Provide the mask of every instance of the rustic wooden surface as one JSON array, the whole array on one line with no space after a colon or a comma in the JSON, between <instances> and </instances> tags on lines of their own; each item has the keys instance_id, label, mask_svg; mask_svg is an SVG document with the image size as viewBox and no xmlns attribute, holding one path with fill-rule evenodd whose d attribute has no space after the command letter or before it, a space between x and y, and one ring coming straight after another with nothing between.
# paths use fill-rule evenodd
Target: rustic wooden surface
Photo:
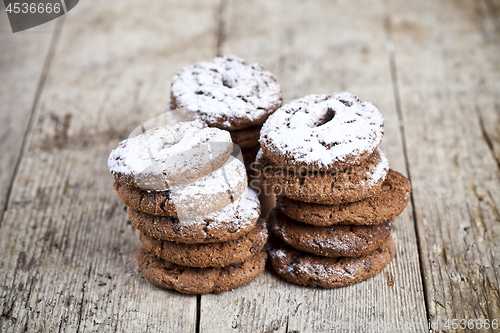
<instances>
[{"instance_id":1,"label":"rustic wooden surface","mask_svg":"<svg viewBox=\"0 0 500 333\"><path fill-rule=\"evenodd\" d=\"M390 1L389 15L394 46L394 55L401 111L405 133L408 163L413 189L417 230L422 250L421 257L427 295L428 310L431 321L441 321L445 318L471 319L478 320L500 318L500 246L500 185L498 151L500 88L500 34L494 27L495 19L484 2L452 1L439 1L424 5L410 1L404 2Z\"/></svg>"},{"instance_id":2,"label":"rustic wooden surface","mask_svg":"<svg viewBox=\"0 0 500 333\"><path fill-rule=\"evenodd\" d=\"M282 86L285 102L307 94L346 90L354 92L376 104L384 112L386 133L382 147L394 169L406 173L404 156L386 49L383 8L381 4L368 0L359 2L359 7L346 2L317 2L313 4L300 1L288 1L286 8L280 3L268 1L229 2L225 12L226 24L222 53L245 54L248 59L260 59L278 78ZM396 258L389 267L373 278L350 287L331 290L307 288L290 285L266 272L255 283L222 295L208 295L201 298L201 329L212 332L220 332L244 330L259 332L273 331L282 332L327 332L351 323L350 331L360 331L360 327L396 327L410 322L417 327L409 327L408 332L420 332L426 327L427 322L411 206L398 218L393 232L398 245ZM247 15L252 11L260 12L259 26L255 27L254 17ZM332 21L332 14L335 10L344 14ZM284 11L282 16L273 14Z\"/></svg>"},{"instance_id":3,"label":"rustic wooden surface","mask_svg":"<svg viewBox=\"0 0 500 333\"><path fill-rule=\"evenodd\" d=\"M1 107L0 118L0 151L2 155L0 163L0 207L5 208L6 199L11 188L11 183L17 167L25 135L30 122L34 103L40 92L39 88L44 80L48 68L46 60L50 59L49 50L54 35L55 21L46 24L28 31L20 33L14 39L3 6L0 6L0 44L2 48L0 55L0 71L2 79L6 81L5 84L0 85L0 103Z\"/></svg>"},{"instance_id":4,"label":"rustic wooden surface","mask_svg":"<svg viewBox=\"0 0 500 333\"><path fill-rule=\"evenodd\" d=\"M437 331L454 331L443 326L451 319L500 320L500 44L500 3L496 1L441 0L432 2L400 1L313 1L215 0L138 2L130 0L109 2L82 1L62 19L23 33L10 33L4 12L0 12L0 129L0 208L0 326L4 332L42 331L95 332L100 331L197 332L327 332L342 331L427 332L428 322L440 324ZM393 168L409 176L413 187L412 201L393 228L397 246L396 258L383 272L371 279L349 287L331 290L312 289L289 284L267 271L251 284L219 295L188 296L156 288L143 279L134 262L139 235L128 222L123 206L114 193L106 165L107 154L139 124L163 112L169 100L170 77L183 66L229 52L263 64L275 73L282 86L286 102L307 94L348 90L377 105L386 117L386 133L382 146ZM493 329L459 330L487 332Z\"/></svg>"}]
</instances>

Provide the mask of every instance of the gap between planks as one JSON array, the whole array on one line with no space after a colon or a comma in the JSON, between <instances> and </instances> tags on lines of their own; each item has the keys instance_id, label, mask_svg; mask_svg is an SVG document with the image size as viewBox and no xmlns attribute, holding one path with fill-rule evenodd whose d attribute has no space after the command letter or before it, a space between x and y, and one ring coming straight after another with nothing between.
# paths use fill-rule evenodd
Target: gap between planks
<instances>
[{"instance_id":1,"label":"gap between planks","mask_svg":"<svg viewBox=\"0 0 500 333\"><path fill-rule=\"evenodd\" d=\"M216 54L218 57L224 55L223 51L224 43L226 39L227 33L226 29L227 29L228 2L228 0L220 0L220 6L218 16L217 35L216 33L217 41L216 50Z\"/></svg>"},{"instance_id":2,"label":"gap between planks","mask_svg":"<svg viewBox=\"0 0 500 333\"><path fill-rule=\"evenodd\" d=\"M484 121L479 109L476 105L475 110L479 119L479 125L484 139L491 152L492 156L492 158L496 160L498 167L500 171L500 161L497 156L496 156L492 139L489 136L485 127Z\"/></svg>"},{"instance_id":3,"label":"gap between planks","mask_svg":"<svg viewBox=\"0 0 500 333\"><path fill-rule=\"evenodd\" d=\"M383 22L386 41L386 46L392 83L396 109L400 128L400 134L403 150L406 170L406 174L410 183L412 183L408 155L408 151L405 133L404 122L402 111L396 62L395 59L394 45L392 37L390 13L388 7L387 0L382 0L383 18ZM424 272L428 271L429 267L427 267L423 258L427 258L428 255L425 247L422 246L417 225L419 223L416 217L415 205L413 192L412 191L410 198L414 228L418 253L421 280L422 282L424 302L426 315L428 323L431 319L429 311L427 286Z\"/></svg>"},{"instance_id":4,"label":"gap between planks","mask_svg":"<svg viewBox=\"0 0 500 333\"><path fill-rule=\"evenodd\" d=\"M5 306L5 310L18 312L17 323L10 321L6 325L20 329L26 324L29 328L44 326L48 330L98 330L106 325L127 331L138 328L154 330L154 325L169 326L195 331L196 313L196 297L186 296L156 288L139 276L132 251L138 247L137 231L125 223L123 206L112 190L110 177L105 164L109 151L139 123L162 112L168 100L164 93L170 87L167 83L176 71L190 63L215 56L218 1L184 4L173 2L167 7L160 1L151 3L150 7L139 6L131 1L86 6L81 2L79 9L68 14L51 66L32 117L33 124L26 141L24 151L9 198L10 203L3 221L0 245L7 255L2 258L0 265L16 267L5 279ZM59 142L60 128L56 125L67 118L71 120L71 125L64 128L65 142ZM142 19L147 13L151 19L140 26L130 21ZM93 47L98 36L103 43L98 53ZM166 36L163 32L178 29L176 34ZM107 23L112 20L116 30L108 28ZM154 44L148 42L145 35L155 39ZM34 214L17 214L21 209ZM164 308L169 310L170 316L165 316ZM122 52L114 54L117 45ZM167 302L175 306L166 307Z\"/></svg>"},{"instance_id":5,"label":"gap between planks","mask_svg":"<svg viewBox=\"0 0 500 333\"><path fill-rule=\"evenodd\" d=\"M284 282L268 271L264 272L256 281L263 288L256 288L250 285L241 287L233 292L222 295L202 295L201 330L278 331L283 332L301 330L323 329L338 321L348 320L353 322L357 316L360 320L400 322L415 320L422 324L422 329L427 323L427 317L418 260L417 242L413 235L415 231L414 219L410 217L411 208L402 217L398 232L399 236L410 242L408 247L400 253L399 262L410 257L410 264L401 269L397 264L377 277L354 286L332 290L316 290ZM372 77L369 73L359 78L359 67L353 64L364 64L362 59L351 60L351 67L346 61L351 58L346 55L350 49L370 44L333 42L328 38L314 47L312 40L301 32L325 29L335 25L322 25L314 19L309 18L310 11L296 9L304 3L289 3L285 6L256 1L247 6L241 1L229 1L224 41L219 49L220 54L234 52L251 61L260 61L275 74L284 88L285 102L312 93L340 90L349 90L374 97L386 95L378 100L387 108L394 111L388 113L388 126L395 135L390 149L396 169L405 171L406 160L400 147L401 136L396 127L397 122L396 108L392 106L393 98L389 66L385 67L387 54L376 58L383 64L382 79L378 81L389 94L382 94L378 85L365 85L372 79L379 79L380 75ZM345 296L353 300L354 305L342 303L336 312L317 305L319 301L332 301L328 295ZM375 297L372 302L365 297L373 297L370 291L380 287L380 292L389 294L385 306L394 306L395 312L384 312ZM384 47L383 21L377 21L376 46L366 52L374 52L378 56ZM392 291L385 291L384 274L393 284L395 275L397 279ZM321 58L322 54L336 54L337 66L328 66L330 58ZM324 13L326 9L316 5L324 3L320 1L311 3L313 13ZM250 24L252 14L259 15L259 25ZM354 33L362 21L355 21L349 31ZM398 294L401 285L408 289ZM211 320L217 312L220 318ZM296 11L297 18L289 18ZM277 12L280 8L280 15L270 15ZM374 11L369 9L359 15ZM383 15L377 11L377 19ZM373 69L380 63L375 61ZM251 35L247 32L252 25ZM350 34L346 32L339 39Z\"/></svg>"},{"instance_id":6,"label":"gap between planks","mask_svg":"<svg viewBox=\"0 0 500 333\"><path fill-rule=\"evenodd\" d=\"M486 16L482 1L465 8L466 2L439 1L428 7L409 2L405 5L390 0L394 26L392 31L397 44L395 61L400 79L401 112L412 130L406 133L407 147L414 152L408 159L412 165L413 184L415 188L413 198L417 205L417 226L422 248L428 250L429 256L420 256L430 269L424 271L427 290L428 312L432 320L442 321L455 318L494 319L498 314L498 267L495 242L498 237L498 195L498 163L493 150L496 143L494 133L496 104L493 93L499 82L497 57L492 56L498 36ZM420 149L428 143L428 148ZM440 23L441 29L435 29ZM454 110L461 116L456 116Z\"/></svg>"},{"instance_id":7,"label":"gap between planks","mask_svg":"<svg viewBox=\"0 0 500 333\"><path fill-rule=\"evenodd\" d=\"M493 0L484 0L489 12L495 28L496 29L499 34L500 32L500 19L498 15L500 8L495 4Z\"/></svg>"},{"instance_id":8,"label":"gap between planks","mask_svg":"<svg viewBox=\"0 0 500 333\"><path fill-rule=\"evenodd\" d=\"M216 56L223 56L223 48L226 37L228 4L228 0L220 0L219 11L216 19L217 21L217 31L215 32L216 42L216 48L215 50ZM201 333L201 302L203 295L197 295L196 304L196 314L195 333Z\"/></svg>"},{"instance_id":9,"label":"gap between planks","mask_svg":"<svg viewBox=\"0 0 500 333\"><path fill-rule=\"evenodd\" d=\"M35 98L28 117L28 124L25 132L23 136L19 154L15 164L14 170L7 190L4 206L2 209L2 213L0 217L0 228L1 228L5 213L9 205L9 203L13 185L17 175L20 163L26 150L26 143L33 126L33 120L40 97L42 91L46 80L55 51L61 32L64 20L64 16L57 18L55 30L53 34L49 48L49 50L44 63L42 72L35 94Z\"/></svg>"}]
</instances>

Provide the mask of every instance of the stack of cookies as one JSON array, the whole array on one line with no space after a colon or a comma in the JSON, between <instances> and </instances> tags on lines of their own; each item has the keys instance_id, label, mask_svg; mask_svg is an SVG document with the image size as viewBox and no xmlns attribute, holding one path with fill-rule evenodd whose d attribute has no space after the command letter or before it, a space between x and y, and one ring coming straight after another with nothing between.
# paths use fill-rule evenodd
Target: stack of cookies
<instances>
[{"instance_id":1,"label":"stack of cookies","mask_svg":"<svg viewBox=\"0 0 500 333\"><path fill-rule=\"evenodd\" d=\"M129 218L133 226L141 232L140 239L142 246L136 254L139 268L147 280L161 287L189 294L216 293L232 289L252 281L264 270L267 254L263 248L268 236L265 223L260 217L260 204L256 193L248 187L245 167L232 142L229 132L215 128L209 128L200 119L171 126L156 127L123 141L111 153L108 160L108 167L115 180L114 186L118 195L127 207Z\"/></svg>"},{"instance_id":2,"label":"stack of cookies","mask_svg":"<svg viewBox=\"0 0 500 333\"><path fill-rule=\"evenodd\" d=\"M383 117L373 105L349 93L325 95L310 95L287 104L271 115L262 128L260 139L261 149L258 154L256 162L260 168L262 181L268 184L277 196L277 205L270 213L268 219L269 228L274 235L270 240L268 248L272 266L281 277L298 284L328 288L344 286L369 278L378 273L391 261L395 253L395 245L391 235L391 230L394 218L404 210L410 199L410 186L408 180L398 172L389 169L388 161L382 151L377 148L383 137Z\"/></svg>"},{"instance_id":3,"label":"stack of cookies","mask_svg":"<svg viewBox=\"0 0 500 333\"><path fill-rule=\"evenodd\" d=\"M229 55L222 57L218 57L209 62L201 62L185 67L173 77L171 88L171 100L174 108L186 108L190 111L197 113L200 118L210 126L230 131L233 142L242 149L242 154L250 179L254 176L249 164L253 162L260 147L258 141L262 125L268 117L282 105L282 92L273 74L257 63L251 64L233 55Z\"/></svg>"}]
</instances>

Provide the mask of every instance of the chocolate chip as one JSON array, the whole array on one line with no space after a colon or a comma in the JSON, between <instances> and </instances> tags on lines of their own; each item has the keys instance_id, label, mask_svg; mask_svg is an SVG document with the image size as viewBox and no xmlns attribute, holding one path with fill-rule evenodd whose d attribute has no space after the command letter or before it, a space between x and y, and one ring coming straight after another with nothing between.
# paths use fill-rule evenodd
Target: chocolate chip
<instances>
[{"instance_id":1,"label":"chocolate chip","mask_svg":"<svg viewBox=\"0 0 500 333\"><path fill-rule=\"evenodd\" d=\"M261 246L257 243L255 243L251 246L250 251L253 254L257 252L258 252L258 251L260 247Z\"/></svg>"}]
</instances>

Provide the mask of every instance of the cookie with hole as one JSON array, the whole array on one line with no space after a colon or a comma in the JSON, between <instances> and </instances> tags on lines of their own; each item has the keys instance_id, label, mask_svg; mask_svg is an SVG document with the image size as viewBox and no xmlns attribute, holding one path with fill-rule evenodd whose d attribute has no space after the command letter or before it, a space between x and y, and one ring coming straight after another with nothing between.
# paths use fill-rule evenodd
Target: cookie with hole
<instances>
[{"instance_id":1,"label":"cookie with hole","mask_svg":"<svg viewBox=\"0 0 500 333\"><path fill-rule=\"evenodd\" d=\"M125 205L139 211L153 215L164 216L181 217L186 218L204 215L221 210L228 205L234 202L245 192L247 185L246 169L242 161L231 156L225 164L212 173L189 184L172 188L165 190L143 190L128 186L115 180L114 187L119 197Z\"/></svg>"},{"instance_id":2,"label":"cookie with hole","mask_svg":"<svg viewBox=\"0 0 500 333\"><path fill-rule=\"evenodd\" d=\"M373 104L363 101L353 94L344 92L333 94L310 95L295 100L283 106L270 116L261 129L259 141L263 151L273 164L279 165L287 169L317 171L339 171L355 165L360 165L371 156L383 138L384 130L384 120L380 112Z\"/></svg>"},{"instance_id":3,"label":"cookie with hole","mask_svg":"<svg viewBox=\"0 0 500 333\"><path fill-rule=\"evenodd\" d=\"M260 203L257 194L254 190L247 188L245 192L239 199L220 210L204 215L188 218L178 218L170 216L158 216L145 213L129 207L127 211L132 225L141 232L146 234L156 239L161 240L190 244L197 243L206 243L223 242L237 239L249 232L255 227L261 211Z\"/></svg>"},{"instance_id":4,"label":"cookie with hole","mask_svg":"<svg viewBox=\"0 0 500 333\"><path fill-rule=\"evenodd\" d=\"M411 187L407 178L397 171L390 169L387 174L386 178L382 184L381 189L373 195L360 201L333 205L310 203L290 199L284 196L277 196L276 201L276 206L285 214L294 220L317 226L350 225L375 225L387 220L392 219L401 214L410 201L411 191Z\"/></svg>"},{"instance_id":5,"label":"cookie with hole","mask_svg":"<svg viewBox=\"0 0 500 333\"><path fill-rule=\"evenodd\" d=\"M181 122L171 126L157 126L135 136L122 141L110 154L108 160L108 169L117 182L127 186L143 190L161 190L186 185L208 176L223 166L229 159L233 151L233 144L229 132L215 128L211 128L201 121L197 119L192 121Z\"/></svg>"},{"instance_id":6,"label":"cookie with hole","mask_svg":"<svg viewBox=\"0 0 500 333\"><path fill-rule=\"evenodd\" d=\"M175 264L192 267L222 267L243 262L261 250L266 242L268 233L264 219L259 219L255 228L246 234L234 240L224 242L188 244L158 240L144 233L139 236L142 244L149 252L153 252L157 256Z\"/></svg>"},{"instance_id":7,"label":"cookie with hole","mask_svg":"<svg viewBox=\"0 0 500 333\"><path fill-rule=\"evenodd\" d=\"M175 108L184 107L198 114L199 118L210 126L231 131L245 129L262 124L276 110L282 105L283 98L280 86L272 74L261 65L256 63L252 64L234 55L226 55L207 62L199 62L182 69L173 77L171 87L171 100Z\"/></svg>"},{"instance_id":8,"label":"cookie with hole","mask_svg":"<svg viewBox=\"0 0 500 333\"><path fill-rule=\"evenodd\" d=\"M313 287L334 288L350 285L370 278L382 271L395 256L396 246L391 236L382 244L373 251L360 257L329 257L319 256L298 250L289 246L274 236L269 238L268 247L268 251L271 264L278 275L284 279L297 284Z\"/></svg>"},{"instance_id":9,"label":"cookie with hole","mask_svg":"<svg viewBox=\"0 0 500 333\"><path fill-rule=\"evenodd\" d=\"M168 289L172 289L185 294L196 294L219 293L233 289L246 284L257 278L264 270L267 257L266 251L262 250L241 263L218 268L196 268L178 265L167 261L161 258L141 247L137 252L136 257L139 269L146 279L150 282L160 287Z\"/></svg>"},{"instance_id":10,"label":"cookie with hole","mask_svg":"<svg viewBox=\"0 0 500 333\"><path fill-rule=\"evenodd\" d=\"M296 249L321 256L332 257L358 257L373 251L389 238L391 234L393 220L385 221L383 223L371 226L340 225L323 227L310 225L293 220L275 208L270 213L268 219L270 231L287 244Z\"/></svg>"},{"instance_id":11,"label":"cookie with hole","mask_svg":"<svg viewBox=\"0 0 500 333\"><path fill-rule=\"evenodd\" d=\"M387 174L389 167L388 161L382 151L377 148L361 165L356 165L340 171L313 171L305 169L294 171L273 163L261 150L257 155L256 164L260 171L259 177L263 183L269 184L272 192L278 196L284 196L292 200L329 205L335 205L363 200L379 192Z\"/></svg>"}]
</instances>

